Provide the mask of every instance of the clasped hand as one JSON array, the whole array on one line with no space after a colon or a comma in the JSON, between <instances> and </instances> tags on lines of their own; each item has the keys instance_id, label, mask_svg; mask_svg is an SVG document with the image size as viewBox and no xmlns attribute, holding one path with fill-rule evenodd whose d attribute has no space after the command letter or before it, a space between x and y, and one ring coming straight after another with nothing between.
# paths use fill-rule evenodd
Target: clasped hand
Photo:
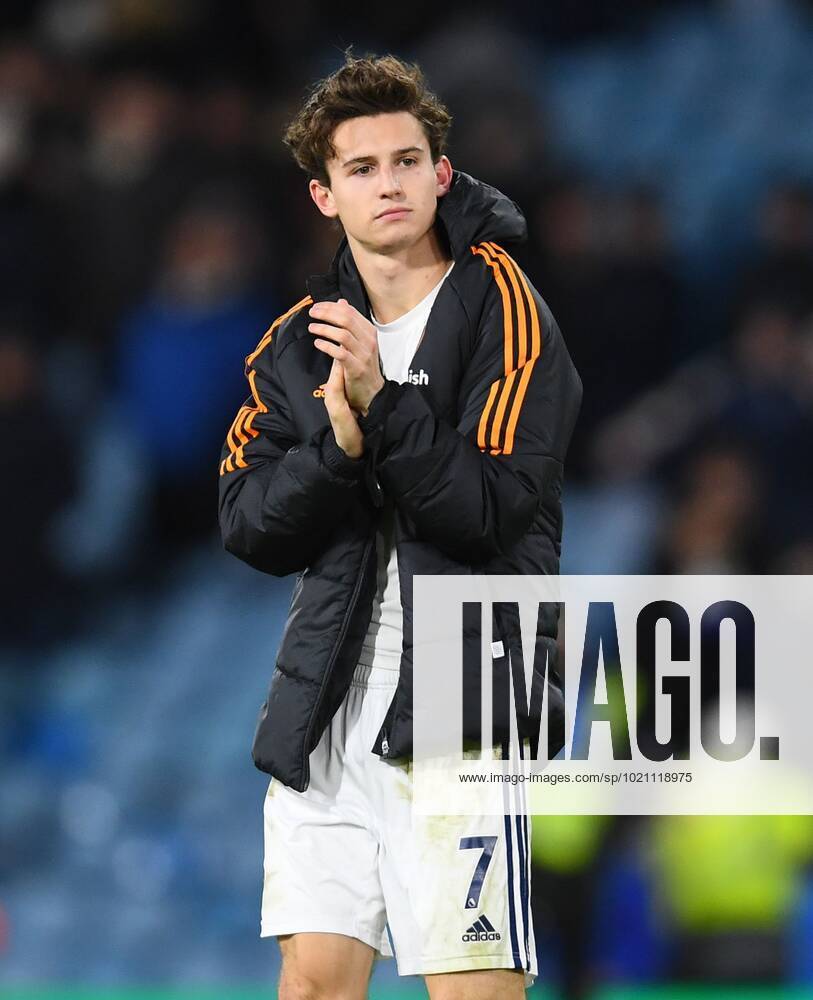
<instances>
[{"instance_id":1,"label":"clasped hand","mask_svg":"<svg viewBox=\"0 0 813 1000\"><path fill-rule=\"evenodd\" d=\"M358 414L365 415L373 398L384 385L379 359L376 327L343 298L337 302L325 301L312 305L308 313L312 318L308 328L315 337L313 346L333 358L330 375L325 387L325 403L338 445L352 458L360 457L363 452L363 437L356 418Z\"/></svg>"}]
</instances>

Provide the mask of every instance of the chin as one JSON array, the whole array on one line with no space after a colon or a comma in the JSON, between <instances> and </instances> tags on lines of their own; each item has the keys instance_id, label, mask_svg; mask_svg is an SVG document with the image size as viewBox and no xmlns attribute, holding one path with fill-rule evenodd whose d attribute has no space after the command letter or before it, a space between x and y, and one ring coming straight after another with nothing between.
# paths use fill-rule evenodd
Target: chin
<instances>
[{"instance_id":1,"label":"chin","mask_svg":"<svg viewBox=\"0 0 813 1000\"><path fill-rule=\"evenodd\" d=\"M367 245L370 250L377 253L387 254L396 252L409 247L415 242L417 237L412 233L407 234L399 234L398 238L383 241L379 238L374 240L370 240Z\"/></svg>"}]
</instances>

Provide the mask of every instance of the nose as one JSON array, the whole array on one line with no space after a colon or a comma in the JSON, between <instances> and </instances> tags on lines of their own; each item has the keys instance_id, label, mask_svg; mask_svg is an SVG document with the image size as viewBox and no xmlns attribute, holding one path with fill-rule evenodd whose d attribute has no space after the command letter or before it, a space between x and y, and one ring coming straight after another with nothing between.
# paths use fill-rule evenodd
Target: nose
<instances>
[{"instance_id":1,"label":"nose","mask_svg":"<svg viewBox=\"0 0 813 1000\"><path fill-rule=\"evenodd\" d=\"M390 196L400 194L402 190L400 178L393 167L385 168L380 171L381 187L380 193L384 196Z\"/></svg>"}]
</instances>

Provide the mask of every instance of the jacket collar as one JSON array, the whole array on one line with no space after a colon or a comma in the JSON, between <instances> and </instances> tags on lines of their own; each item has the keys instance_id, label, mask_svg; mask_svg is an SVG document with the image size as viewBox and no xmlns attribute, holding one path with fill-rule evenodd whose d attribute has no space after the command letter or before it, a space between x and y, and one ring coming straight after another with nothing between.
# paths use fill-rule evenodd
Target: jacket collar
<instances>
[{"instance_id":1,"label":"jacket collar","mask_svg":"<svg viewBox=\"0 0 813 1000\"><path fill-rule=\"evenodd\" d=\"M450 190L438 203L437 222L443 229L455 261L468 253L470 246L484 240L511 243L521 242L526 238L527 228L524 216L516 204L498 190L460 171L454 171ZM342 296L366 316L369 310L369 301L345 236L339 246L327 273L310 277L307 282L308 292L315 301L336 300Z\"/></svg>"}]
</instances>

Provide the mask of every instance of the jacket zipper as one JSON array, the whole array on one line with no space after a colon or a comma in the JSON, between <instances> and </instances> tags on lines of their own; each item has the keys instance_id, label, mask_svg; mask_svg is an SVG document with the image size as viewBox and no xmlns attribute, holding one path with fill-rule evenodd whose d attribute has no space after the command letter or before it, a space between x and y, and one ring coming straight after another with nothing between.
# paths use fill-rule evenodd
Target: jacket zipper
<instances>
[{"instance_id":1,"label":"jacket zipper","mask_svg":"<svg viewBox=\"0 0 813 1000\"><path fill-rule=\"evenodd\" d=\"M380 756L384 758L388 757L390 749L389 737L395 716L395 709L398 695L396 690L380 730L380 739L377 738L377 745L380 749ZM374 746L373 751L378 752Z\"/></svg>"},{"instance_id":2,"label":"jacket zipper","mask_svg":"<svg viewBox=\"0 0 813 1000\"><path fill-rule=\"evenodd\" d=\"M380 751L380 757L383 759L389 757L390 746L389 741L390 727L393 725L396 713L395 711L398 695L398 690L400 686L400 669L399 671L399 685L397 686L380 731L380 740L377 740ZM397 513L395 516L394 533L396 549L397 551ZM399 596L402 596L400 590L400 561L399 564ZM372 752L376 752L375 744Z\"/></svg>"},{"instance_id":3,"label":"jacket zipper","mask_svg":"<svg viewBox=\"0 0 813 1000\"><path fill-rule=\"evenodd\" d=\"M354 610L366 571L370 552L375 540L375 531L366 543L361 563L361 571L357 579L336 641L323 676L317 698L305 736L305 748L309 745L312 730L324 697L328 680L348 627L351 615ZM308 777L309 775L309 766L306 761L309 755L306 751L303 757L303 772L308 766Z\"/></svg>"}]
</instances>

